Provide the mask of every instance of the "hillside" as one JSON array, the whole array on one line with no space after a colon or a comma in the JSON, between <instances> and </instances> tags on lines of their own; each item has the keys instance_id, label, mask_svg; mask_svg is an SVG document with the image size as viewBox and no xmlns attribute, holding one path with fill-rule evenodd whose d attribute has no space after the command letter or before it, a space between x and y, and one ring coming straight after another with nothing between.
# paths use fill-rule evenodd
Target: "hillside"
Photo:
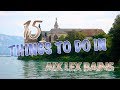
<instances>
[{"instance_id":1,"label":"hillside","mask_svg":"<svg viewBox=\"0 0 120 90\"><path fill-rule=\"evenodd\" d=\"M0 35L0 55L10 55L10 49L8 47L12 45L19 44L23 44L23 37L17 36L12 36L1 34Z\"/></svg>"}]
</instances>

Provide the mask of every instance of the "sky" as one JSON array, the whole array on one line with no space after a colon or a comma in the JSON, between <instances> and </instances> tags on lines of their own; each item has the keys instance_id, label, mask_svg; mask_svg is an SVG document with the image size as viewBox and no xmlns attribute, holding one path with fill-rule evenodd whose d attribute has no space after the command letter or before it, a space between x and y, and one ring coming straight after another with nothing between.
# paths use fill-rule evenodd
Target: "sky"
<instances>
[{"instance_id":1,"label":"sky","mask_svg":"<svg viewBox=\"0 0 120 90\"><path fill-rule=\"evenodd\" d=\"M0 11L0 34L12 35L17 36L21 36L23 37L24 30L24 26L23 24L29 20L31 20L31 24L32 26L32 22L36 20L41 20L44 22L40 23L42 31L50 31L54 26L56 18L57 17L59 28L73 28L90 29L103 29L104 31L104 32L108 33L108 32L112 26L114 20L119 13L120 15L120 11ZM31 30L33 34L37 31L36 30L34 27L30 26L30 30Z\"/></svg>"}]
</instances>

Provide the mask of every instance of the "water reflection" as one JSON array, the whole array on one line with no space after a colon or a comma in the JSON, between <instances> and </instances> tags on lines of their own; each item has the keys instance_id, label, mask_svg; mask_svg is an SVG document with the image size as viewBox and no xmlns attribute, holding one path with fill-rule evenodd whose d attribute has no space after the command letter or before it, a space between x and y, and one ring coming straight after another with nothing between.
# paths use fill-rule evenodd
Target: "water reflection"
<instances>
[{"instance_id":1,"label":"water reflection","mask_svg":"<svg viewBox=\"0 0 120 90\"><path fill-rule=\"evenodd\" d=\"M23 67L24 73L24 77L27 78L37 78L42 77L43 71L44 65L45 67L44 62L36 61L25 61Z\"/></svg>"},{"instance_id":2,"label":"water reflection","mask_svg":"<svg viewBox=\"0 0 120 90\"><path fill-rule=\"evenodd\" d=\"M120 78L120 67L116 67L114 73L114 74L116 78Z\"/></svg>"},{"instance_id":3,"label":"water reflection","mask_svg":"<svg viewBox=\"0 0 120 90\"><path fill-rule=\"evenodd\" d=\"M90 72L76 71L68 72L70 71L46 71L44 70L47 63L47 62L38 61L38 60L36 61L24 61L24 64L23 68L24 72L24 76L25 78L40 79L113 79L117 77L118 79L120 76L119 77L120 73L120 69L118 73L117 71L111 72L102 71L100 72L94 72L96 71L92 72L94 71Z\"/></svg>"},{"instance_id":4,"label":"water reflection","mask_svg":"<svg viewBox=\"0 0 120 90\"><path fill-rule=\"evenodd\" d=\"M32 60L28 61L22 60L17 60L17 57L0 57L0 79L97 79L101 78L102 79L111 79L120 78L120 68L118 68L119 66L116 68L115 67L115 71L111 72L101 71L103 72L89 72L77 71L73 72L65 71L57 71L53 72L49 71L44 71L45 67L47 63L48 62L43 62L39 60Z\"/></svg>"}]
</instances>

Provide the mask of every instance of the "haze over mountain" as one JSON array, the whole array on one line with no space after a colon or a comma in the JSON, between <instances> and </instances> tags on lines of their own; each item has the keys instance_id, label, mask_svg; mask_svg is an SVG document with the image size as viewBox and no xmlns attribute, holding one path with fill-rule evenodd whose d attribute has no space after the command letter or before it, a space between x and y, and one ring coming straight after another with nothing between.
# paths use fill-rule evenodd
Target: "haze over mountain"
<instances>
[{"instance_id":1,"label":"haze over mountain","mask_svg":"<svg viewBox=\"0 0 120 90\"><path fill-rule=\"evenodd\" d=\"M8 48L9 46L19 44L17 45L23 44L24 40L23 41L23 37L19 36L13 36L2 34L0 34L0 55L10 55L10 48Z\"/></svg>"}]
</instances>

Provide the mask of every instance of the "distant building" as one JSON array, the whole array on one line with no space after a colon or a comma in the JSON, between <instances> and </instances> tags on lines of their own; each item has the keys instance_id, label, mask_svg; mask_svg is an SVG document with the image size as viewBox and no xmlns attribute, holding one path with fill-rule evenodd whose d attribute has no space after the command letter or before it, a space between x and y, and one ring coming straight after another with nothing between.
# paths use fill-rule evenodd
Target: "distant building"
<instances>
[{"instance_id":1,"label":"distant building","mask_svg":"<svg viewBox=\"0 0 120 90\"><path fill-rule=\"evenodd\" d=\"M57 40L61 35L67 35L67 32L74 30L80 32L85 33L87 37L88 38L89 38L100 33L106 33L101 29L74 29L76 28L71 29L67 28L63 29L64 28L59 28L58 22L57 21L57 17L54 25L54 28L52 29L48 32L44 32L44 34L47 33L46 40L46 41L53 42Z\"/></svg>"},{"instance_id":2,"label":"distant building","mask_svg":"<svg viewBox=\"0 0 120 90\"><path fill-rule=\"evenodd\" d=\"M42 38L41 42L44 41L45 42L46 41L53 42L57 40L61 35L67 35L67 32L75 30L76 31L81 32L86 34L84 35L88 36L85 38L91 38L91 37L100 33L106 33L101 29L78 29L72 28L74 29L70 28L72 29L67 28L63 29L64 28L59 28L58 22L57 21L57 17L54 25L54 28L49 31L42 31Z\"/></svg>"}]
</instances>

